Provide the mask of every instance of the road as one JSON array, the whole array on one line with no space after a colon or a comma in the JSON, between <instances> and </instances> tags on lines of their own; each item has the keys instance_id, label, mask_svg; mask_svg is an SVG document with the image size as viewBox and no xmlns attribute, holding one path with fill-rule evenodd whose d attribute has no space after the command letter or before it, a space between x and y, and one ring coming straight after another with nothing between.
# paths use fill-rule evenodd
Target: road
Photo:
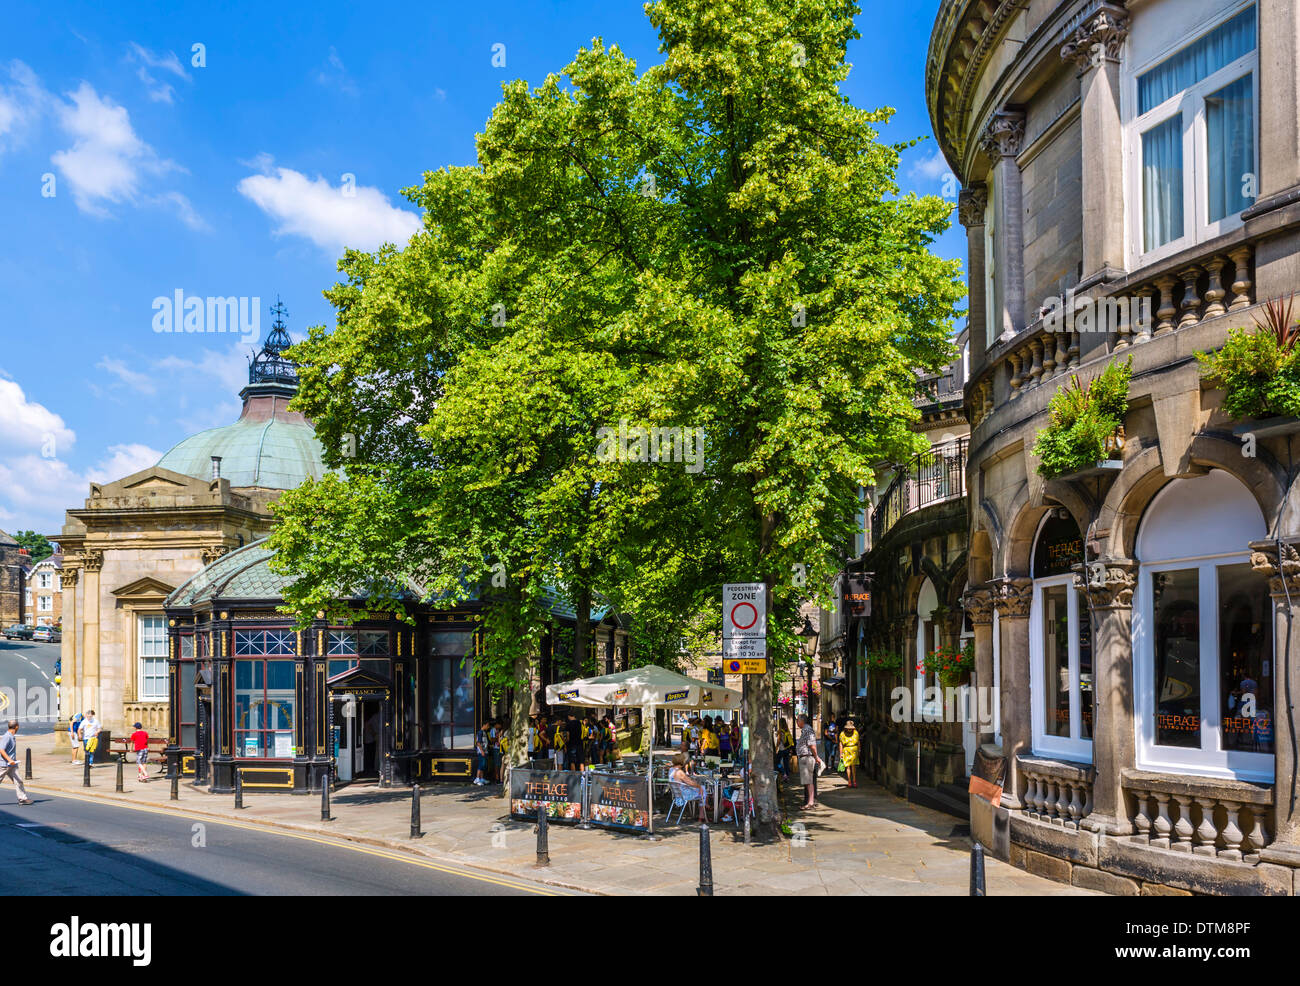
<instances>
[{"instance_id":1,"label":"road","mask_svg":"<svg viewBox=\"0 0 1300 986\"><path fill-rule=\"evenodd\" d=\"M195 819L164 810L127 807L71 796L29 791L36 804L17 807L12 786L0 785L0 845L4 846L4 866L0 878L0 892L10 895L118 896L122 895L205 896L248 895L569 895L569 891L387 850L309 835L281 834L250 825Z\"/></svg>"},{"instance_id":2,"label":"road","mask_svg":"<svg viewBox=\"0 0 1300 986\"><path fill-rule=\"evenodd\" d=\"M61 652L61 644L0 639L0 719L19 718L24 735L48 733L54 731L57 711L52 704L57 701L54 692L55 663Z\"/></svg>"}]
</instances>

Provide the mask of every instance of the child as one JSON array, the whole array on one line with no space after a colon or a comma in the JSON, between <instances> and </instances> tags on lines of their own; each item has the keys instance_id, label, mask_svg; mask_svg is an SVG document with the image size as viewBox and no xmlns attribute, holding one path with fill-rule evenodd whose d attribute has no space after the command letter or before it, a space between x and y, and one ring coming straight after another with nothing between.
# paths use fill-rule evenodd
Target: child
<instances>
[{"instance_id":1,"label":"child","mask_svg":"<svg viewBox=\"0 0 1300 986\"><path fill-rule=\"evenodd\" d=\"M144 730L141 722L135 722L134 731L129 737L134 751L138 770L137 776L138 782L149 782L146 766L148 758L148 750L149 738L148 733Z\"/></svg>"}]
</instances>

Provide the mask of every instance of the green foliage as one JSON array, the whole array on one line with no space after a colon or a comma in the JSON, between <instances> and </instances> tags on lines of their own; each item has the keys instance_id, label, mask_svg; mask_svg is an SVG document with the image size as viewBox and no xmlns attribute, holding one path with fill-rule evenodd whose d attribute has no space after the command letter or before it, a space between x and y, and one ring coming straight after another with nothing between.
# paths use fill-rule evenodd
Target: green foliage
<instances>
[{"instance_id":1,"label":"green foliage","mask_svg":"<svg viewBox=\"0 0 1300 986\"><path fill-rule=\"evenodd\" d=\"M1074 374L1069 384L1058 389L1049 404L1049 425L1040 431L1032 453L1040 459L1038 473L1050 478L1085 469L1106 458L1106 442L1123 423L1127 409L1132 357L1124 362L1113 361L1085 388Z\"/></svg>"},{"instance_id":2,"label":"green foliage","mask_svg":"<svg viewBox=\"0 0 1300 986\"><path fill-rule=\"evenodd\" d=\"M1240 328L1230 331L1222 348L1214 353L1196 352L1204 377L1215 379L1224 390L1223 411L1234 419L1255 419L1286 415L1300 415L1300 354L1294 345L1280 344L1278 334L1261 327L1254 330Z\"/></svg>"},{"instance_id":3,"label":"green foliage","mask_svg":"<svg viewBox=\"0 0 1300 986\"><path fill-rule=\"evenodd\" d=\"M31 530L18 531L13 536L14 540L22 547L27 549L32 562L38 562L50 556L53 552L53 546L47 538Z\"/></svg>"}]
</instances>

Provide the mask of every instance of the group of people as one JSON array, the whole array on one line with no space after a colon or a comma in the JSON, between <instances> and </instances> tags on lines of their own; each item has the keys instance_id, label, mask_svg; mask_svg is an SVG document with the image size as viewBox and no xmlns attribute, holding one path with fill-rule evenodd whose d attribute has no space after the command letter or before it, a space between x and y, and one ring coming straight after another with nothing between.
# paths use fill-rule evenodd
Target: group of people
<instances>
[{"instance_id":1,"label":"group of people","mask_svg":"<svg viewBox=\"0 0 1300 986\"><path fill-rule=\"evenodd\" d=\"M85 762L93 766L99 749L99 736L104 728L91 709L83 715L80 711L70 718L68 728L71 751L71 763L81 763L84 754ZM135 722L129 740L137 766L137 778L141 783L149 780L147 772L149 737L141 722Z\"/></svg>"},{"instance_id":2,"label":"group of people","mask_svg":"<svg viewBox=\"0 0 1300 986\"><path fill-rule=\"evenodd\" d=\"M856 770L860 755L860 736L857 732L853 719L845 718L838 722L829 720L824 724L820 741L807 716L801 714L797 718L798 737L792 733L784 718L779 720L774 740L776 752L776 767L778 774L788 779L790 775L790 757L796 758L799 772L799 783L805 786L807 794L805 809L816 808L815 778L827 769L842 769L850 787L857 787Z\"/></svg>"},{"instance_id":3,"label":"group of people","mask_svg":"<svg viewBox=\"0 0 1300 986\"><path fill-rule=\"evenodd\" d=\"M529 720L526 738L528 760L551 760L556 769L582 770L592 766L612 764L616 761L616 729L613 719L607 714L598 719L593 712L582 718L572 712L551 717L540 715ZM506 761L509 748L508 725L501 720L495 719L484 723L475 735L476 773L473 783L477 786L500 782L504 779L503 765Z\"/></svg>"},{"instance_id":4,"label":"group of people","mask_svg":"<svg viewBox=\"0 0 1300 986\"><path fill-rule=\"evenodd\" d=\"M683 725L679 753L688 758L692 756L715 757L727 760L741 751L741 731L738 722L724 722L722 717L696 716Z\"/></svg>"}]
</instances>

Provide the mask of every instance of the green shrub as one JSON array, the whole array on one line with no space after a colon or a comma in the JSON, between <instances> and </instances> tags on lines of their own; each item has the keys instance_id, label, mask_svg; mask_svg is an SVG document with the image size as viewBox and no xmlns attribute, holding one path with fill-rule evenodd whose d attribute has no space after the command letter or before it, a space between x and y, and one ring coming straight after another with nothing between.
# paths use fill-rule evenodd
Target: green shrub
<instances>
[{"instance_id":1,"label":"green shrub","mask_svg":"<svg viewBox=\"0 0 1300 986\"><path fill-rule=\"evenodd\" d=\"M1196 356L1202 368L1203 376L1217 380L1225 393L1222 405L1224 412L1234 419L1255 419L1286 415L1300 417L1300 352L1293 346L1283 349L1273 332L1240 328L1230 332L1222 348L1214 353L1197 352Z\"/></svg>"},{"instance_id":2,"label":"green shrub","mask_svg":"<svg viewBox=\"0 0 1300 986\"><path fill-rule=\"evenodd\" d=\"M1048 479L1088 468L1106 457L1105 443L1123 423L1127 409L1132 357L1123 363L1112 362L1085 388L1073 374L1069 384L1059 389L1049 403L1049 426L1039 431L1033 452L1040 460L1039 473Z\"/></svg>"}]
</instances>

